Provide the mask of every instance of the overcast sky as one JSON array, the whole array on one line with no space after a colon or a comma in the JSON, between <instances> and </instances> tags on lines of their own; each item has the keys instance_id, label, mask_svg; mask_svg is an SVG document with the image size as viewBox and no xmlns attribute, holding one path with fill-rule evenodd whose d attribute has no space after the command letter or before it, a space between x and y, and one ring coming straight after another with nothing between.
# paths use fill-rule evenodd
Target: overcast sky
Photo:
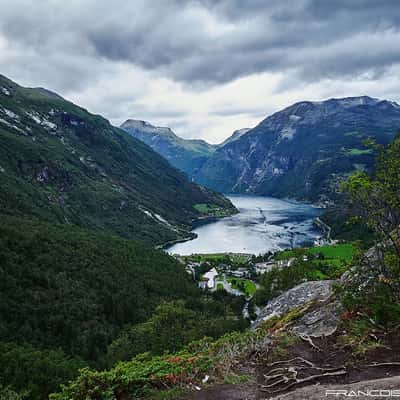
<instances>
[{"instance_id":1,"label":"overcast sky","mask_svg":"<svg viewBox=\"0 0 400 400\"><path fill-rule=\"evenodd\" d=\"M400 101L400 1L370 0L220 0L112 0L0 0L0 72L25 86L41 86L55 91L92 112L102 114L117 125L128 118L147 120L156 125L169 126L178 134L187 138L202 138L214 143L222 141L236 129L254 126L267 115L299 100L317 100L335 97L366 95Z\"/></svg>"}]
</instances>

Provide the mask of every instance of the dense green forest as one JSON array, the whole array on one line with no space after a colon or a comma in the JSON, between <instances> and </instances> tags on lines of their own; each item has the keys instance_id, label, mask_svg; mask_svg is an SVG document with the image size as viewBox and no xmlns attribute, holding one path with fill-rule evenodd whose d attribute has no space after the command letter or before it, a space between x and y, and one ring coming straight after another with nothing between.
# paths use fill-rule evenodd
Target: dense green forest
<instances>
[{"instance_id":1,"label":"dense green forest","mask_svg":"<svg viewBox=\"0 0 400 400\"><path fill-rule=\"evenodd\" d=\"M99 369L139 352L148 351L157 354L165 350L176 350L191 341L207 335L215 337L231 330L243 329L248 325L240 316L244 300L222 293L203 296L193 280L185 270L184 266L169 255L136 242L67 225L55 225L35 220L27 220L15 217L2 216L0 221L0 328L1 354L0 382L4 385L10 384L18 391L25 389L29 390L29 399L40 399L77 374L78 369L86 364ZM172 321L176 321L175 334L171 336L167 328L172 329ZM167 342L173 338L174 343Z\"/></svg>"}]
</instances>

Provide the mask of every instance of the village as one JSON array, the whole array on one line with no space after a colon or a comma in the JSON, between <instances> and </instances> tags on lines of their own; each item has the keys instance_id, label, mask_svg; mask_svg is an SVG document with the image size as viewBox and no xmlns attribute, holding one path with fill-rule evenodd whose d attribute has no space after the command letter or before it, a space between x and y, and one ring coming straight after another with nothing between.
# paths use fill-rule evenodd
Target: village
<instances>
[{"instance_id":1,"label":"village","mask_svg":"<svg viewBox=\"0 0 400 400\"><path fill-rule=\"evenodd\" d=\"M244 296L249 300L260 285L257 282L259 276L270 271L274 268L283 268L291 265L295 262L296 258L292 257L286 260L275 260L272 252L262 256L255 256L250 254L236 253L225 253L223 254L197 254L189 256L179 256L179 259L185 263L187 272L193 276L193 279L197 281L199 287L203 290L214 291L222 289L233 295Z\"/></svg>"},{"instance_id":2,"label":"village","mask_svg":"<svg viewBox=\"0 0 400 400\"><path fill-rule=\"evenodd\" d=\"M233 295L244 296L248 302L260 286L261 276L273 270L280 270L298 265L309 265L310 269L314 266L319 265L322 271L327 268L339 268L343 261L350 258L353 250L351 245L334 243L330 245L285 250L273 253L269 252L263 255L256 255L240 253L194 254L187 256L174 255L178 260L185 264L185 268L202 290L213 292L222 289ZM319 272L321 280L323 272Z\"/></svg>"}]
</instances>

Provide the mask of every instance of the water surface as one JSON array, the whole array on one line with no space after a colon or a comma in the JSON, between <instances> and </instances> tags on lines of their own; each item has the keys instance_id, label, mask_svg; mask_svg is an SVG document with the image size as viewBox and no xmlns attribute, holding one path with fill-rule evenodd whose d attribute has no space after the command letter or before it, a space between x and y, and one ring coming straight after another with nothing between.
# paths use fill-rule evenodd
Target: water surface
<instances>
[{"instance_id":1,"label":"water surface","mask_svg":"<svg viewBox=\"0 0 400 400\"><path fill-rule=\"evenodd\" d=\"M167 249L168 252L184 255L195 253L211 253L228 252L257 254L305 245L311 243L322 235L320 231L313 225L313 221L322 211L310 205L298 202L290 201L267 197L240 195L229 195L228 197L239 210L239 214L200 226L193 230L198 236L196 239L182 243L178 243Z\"/></svg>"}]
</instances>

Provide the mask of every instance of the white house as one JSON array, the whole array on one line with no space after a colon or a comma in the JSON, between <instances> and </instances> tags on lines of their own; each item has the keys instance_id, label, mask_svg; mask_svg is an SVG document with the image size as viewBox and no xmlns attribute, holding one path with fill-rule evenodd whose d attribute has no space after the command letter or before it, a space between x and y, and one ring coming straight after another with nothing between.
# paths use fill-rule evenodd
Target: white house
<instances>
[{"instance_id":1,"label":"white house","mask_svg":"<svg viewBox=\"0 0 400 400\"><path fill-rule=\"evenodd\" d=\"M201 288L205 288L206 287L210 289L213 289L215 286L215 280L218 275L217 269L213 268L205 274L203 275L202 280L201 280L199 285ZM205 283L205 282L207 282L206 286Z\"/></svg>"}]
</instances>

